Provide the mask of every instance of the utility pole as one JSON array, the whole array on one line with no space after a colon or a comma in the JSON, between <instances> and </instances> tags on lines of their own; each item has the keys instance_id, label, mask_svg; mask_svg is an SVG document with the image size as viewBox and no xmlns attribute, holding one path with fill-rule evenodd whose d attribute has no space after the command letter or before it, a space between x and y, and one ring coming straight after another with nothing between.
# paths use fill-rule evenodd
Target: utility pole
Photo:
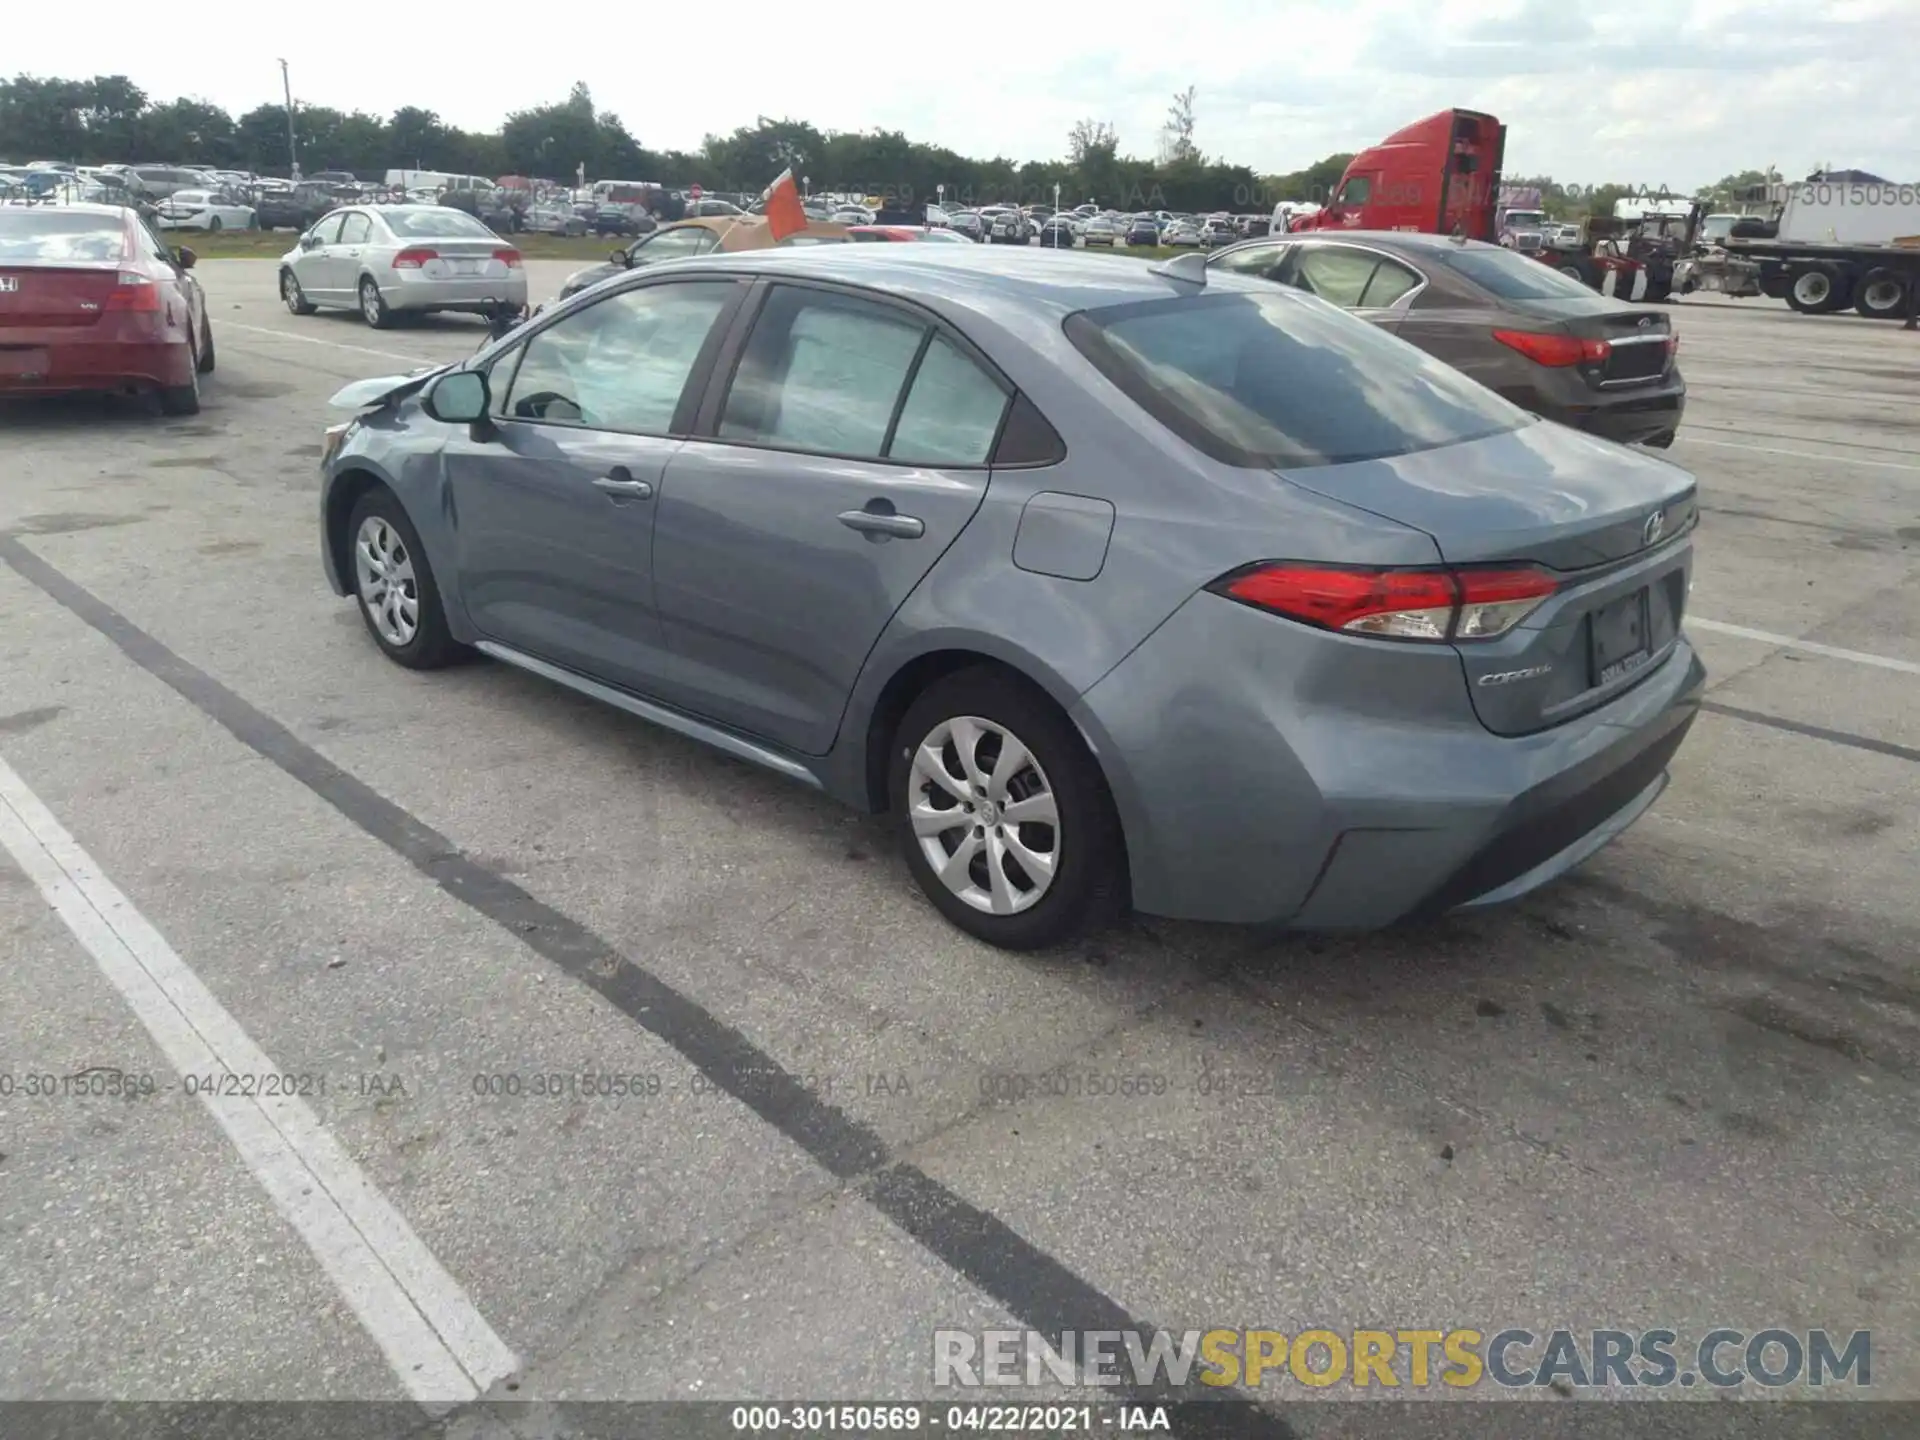
<instances>
[{"instance_id":1,"label":"utility pole","mask_svg":"<svg viewBox=\"0 0 1920 1440\"><path fill-rule=\"evenodd\" d=\"M291 94L288 62L283 58L278 61L282 72L287 117L290 170L290 180L297 183L301 179L298 159L297 138L294 104Z\"/></svg>"}]
</instances>

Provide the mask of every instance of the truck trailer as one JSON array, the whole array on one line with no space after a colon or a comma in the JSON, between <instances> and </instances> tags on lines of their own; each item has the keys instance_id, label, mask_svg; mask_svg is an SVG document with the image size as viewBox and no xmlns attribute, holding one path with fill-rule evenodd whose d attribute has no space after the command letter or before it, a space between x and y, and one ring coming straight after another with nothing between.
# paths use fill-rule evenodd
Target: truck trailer
<instances>
[{"instance_id":1,"label":"truck trailer","mask_svg":"<svg viewBox=\"0 0 1920 1440\"><path fill-rule=\"evenodd\" d=\"M1675 290L1682 295L1696 291L1780 298L1799 313L1821 314L1849 308L1868 318L1905 319L1907 329L1920 328L1915 317L1920 301L1920 185L1815 179L1766 190L1772 220L1745 218L1732 222L1723 240L1697 234L1690 255L1675 268Z\"/></svg>"}]
</instances>

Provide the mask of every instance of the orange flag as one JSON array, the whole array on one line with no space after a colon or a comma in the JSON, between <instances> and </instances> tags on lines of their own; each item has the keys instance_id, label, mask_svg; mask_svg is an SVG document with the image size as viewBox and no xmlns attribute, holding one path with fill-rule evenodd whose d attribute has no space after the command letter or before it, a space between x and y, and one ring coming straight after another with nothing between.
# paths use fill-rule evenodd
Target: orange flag
<instances>
[{"instance_id":1,"label":"orange flag","mask_svg":"<svg viewBox=\"0 0 1920 1440\"><path fill-rule=\"evenodd\" d=\"M790 170L783 171L763 195L766 219L773 238L776 242L804 230L808 223L798 187Z\"/></svg>"}]
</instances>

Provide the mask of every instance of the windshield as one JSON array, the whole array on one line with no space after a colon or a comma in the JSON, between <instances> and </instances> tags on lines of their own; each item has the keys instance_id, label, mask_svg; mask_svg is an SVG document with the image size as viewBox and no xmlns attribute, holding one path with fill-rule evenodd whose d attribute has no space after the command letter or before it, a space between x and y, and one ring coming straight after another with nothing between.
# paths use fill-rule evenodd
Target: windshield
<instances>
[{"instance_id":1,"label":"windshield","mask_svg":"<svg viewBox=\"0 0 1920 1440\"><path fill-rule=\"evenodd\" d=\"M1441 251L1444 263L1490 293L1505 299L1525 300L1594 299L1596 292L1583 282L1548 265L1506 249L1490 247Z\"/></svg>"},{"instance_id":2,"label":"windshield","mask_svg":"<svg viewBox=\"0 0 1920 1440\"><path fill-rule=\"evenodd\" d=\"M0 261L38 260L43 261L118 261L127 257L125 224L119 217L52 210L0 209Z\"/></svg>"},{"instance_id":3,"label":"windshield","mask_svg":"<svg viewBox=\"0 0 1920 1440\"><path fill-rule=\"evenodd\" d=\"M1517 210L1508 212L1507 218L1509 226L1543 226L1546 222L1545 211L1527 211Z\"/></svg>"},{"instance_id":4,"label":"windshield","mask_svg":"<svg viewBox=\"0 0 1920 1440\"><path fill-rule=\"evenodd\" d=\"M1532 417L1448 365L1317 298L1276 289L1270 293L1228 293L1152 301L1086 312L1069 317L1065 331L1078 349L1145 410L1201 451L1232 465L1282 469L1350 463L1441 447L1518 429Z\"/></svg>"},{"instance_id":5,"label":"windshield","mask_svg":"<svg viewBox=\"0 0 1920 1440\"><path fill-rule=\"evenodd\" d=\"M442 207L423 207L415 209L382 211L379 216L391 233L398 237L409 238L466 237L479 238L496 238L490 230L476 219L460 211Z\"/></svg>"}]
</instances>

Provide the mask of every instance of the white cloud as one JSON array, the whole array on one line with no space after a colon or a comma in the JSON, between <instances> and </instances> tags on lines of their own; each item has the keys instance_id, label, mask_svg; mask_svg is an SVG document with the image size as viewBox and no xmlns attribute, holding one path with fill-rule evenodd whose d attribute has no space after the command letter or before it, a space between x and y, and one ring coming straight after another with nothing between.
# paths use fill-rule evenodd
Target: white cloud
<instances>
[{"instance_id":1,"label":"white cloud","mask_svg":"<svg viewBox=\"0 0 1920 1440\"><path fill-rule=\"evenodd\" d=\"M1150 155L1173 91L1197 86L1198 141L1206 152L1269 172L1293 170L1334 151L1359 149L1420 116L1451 106L1493 111L1509 123L1508 172L1688 186L1770 162L1791 173L1822 161L1920 181L1920 119L1910 101L1912 55L1920 54L1920 8L1910 0L1690 0L1667 8L1633 0L1225 0L1196 9L1150 0L1112 0L1100 6L1040 6L1029 0L962 0L962 4L798 6L791 0L547 10L495 0L446 0L387 16L330 0L283 5L197 0L178 22L154 23L152 0L95 0L82 34L53 7L11 7L0 69L44 75L127 74L156 98L193 95L239 112L280 97L277 56L290 60L296 95L307 102L381 113L420 104L467 128L491 128L510 110L556 101L579 79L650 148L684 148L767 114L834 129L891 128L972 156L1058 157L1072 122L1084 116L1113 122L1126 152Z\"/></svg>"}]
</instances>

